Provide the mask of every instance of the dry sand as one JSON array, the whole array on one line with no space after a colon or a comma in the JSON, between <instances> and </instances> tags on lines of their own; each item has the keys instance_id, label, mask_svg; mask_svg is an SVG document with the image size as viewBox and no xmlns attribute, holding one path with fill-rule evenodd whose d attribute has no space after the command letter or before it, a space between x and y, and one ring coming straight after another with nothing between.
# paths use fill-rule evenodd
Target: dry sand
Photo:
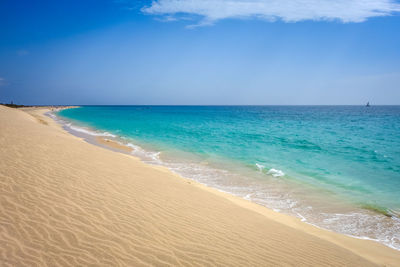
<instances>
[{"instance_id":1,"label":"dry sand","mask_svg":"<svg viewBox=\"0 0 400 267\"><path fill-rule=\"evenodd\" d=\"M0 106L0 266L29 266L84 266L89 265L104 266L179 265L222 265L226 266L327 265L341 266L400 265L400 253L375 242L356 239L327 231L302 223L298 219L277 213L242 199L219 192L178 176L163 168L146 165L134 157L92 145L66 132L51 119L43 115L45 109L32 109L18 110Z\"/></svg>"}]
</instances>

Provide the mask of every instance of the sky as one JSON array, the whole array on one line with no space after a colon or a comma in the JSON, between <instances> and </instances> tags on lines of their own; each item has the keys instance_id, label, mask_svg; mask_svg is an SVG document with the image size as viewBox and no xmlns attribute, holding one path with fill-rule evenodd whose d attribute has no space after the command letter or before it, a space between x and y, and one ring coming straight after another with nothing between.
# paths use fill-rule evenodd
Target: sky
<instances>
[{"instance_id":1,"label":"sky","mask_svg":"<svg viewBox=\"0 0 400 267\"><path fill-rule=\"evenodd\" d=\"M0 102L40 105L147 105L357 105L366 103L396 105L400 104L400 1L390 0L148 0L40 0L36 1L0 0Z\"/></svg>"}]
</instances>

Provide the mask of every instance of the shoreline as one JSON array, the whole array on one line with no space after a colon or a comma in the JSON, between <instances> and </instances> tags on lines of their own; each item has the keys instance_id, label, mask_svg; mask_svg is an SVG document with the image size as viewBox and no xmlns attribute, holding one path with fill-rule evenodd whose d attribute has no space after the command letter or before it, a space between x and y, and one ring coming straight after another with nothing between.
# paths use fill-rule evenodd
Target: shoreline
<instances>
[{"instance_id":1,"label":"shoreline","mask_svg":"<svg viewBox=\"0 0 400 267\"><path fill-rule=\"evenodd\" d=\"M368 240L382 244L399 252L400 249L385 239L379 238L375 238L367 233L365 235L344 231L340 228L331 227L323 224L314 218L319 216L318 209L322 213L326 212L328 219L336 219L340 216L351 216L355 214L360 217L365 216L369 216L376 223L383 223L382 220L391 219L393 216L379 209L353 202L347 199L343 199L338 196L331 195L327 196L320 193L317 188L291 180L285 180L285 186L274 184L270 186L278 186L280 192L291 191L299 186L304 187L302 193L306 192L313 196L306 200L305 195L289 196L291 201L298 202L303 202L300 208L309 207L313 207L313 214L309 212L303 213L297 206L296 210L286 209L272 205L262 199L253 199L249 196L256 194L256 192L246 192L246 194L226 188L222 185L217 183L209 183L205 180L195 178L191 174L175 170L175 166L158 157L153 160L147 159L148 155L144 156L142 152L152 154L159 154L159 152L151 150L143 149L142 144L137 145L136 140L130 140L120 136L115 135L100 129L80 125L78 121L69 121L68 118L59 117L54 114L49 116L54 119L68 132L73 135L83 139L88 143L115 151L134 156L150 166L162 166L181 177L221 192L226 193L253 203L274 211L297 219L304 223L320 229L336 233L361 240ZM209 167L216 170L230 170L231 166L226 166L220 169L216 166ZM389 231L396 227L396 225L389 225ZM249 173L240 173L241 176L252 175ZM374 219L383 214L384 218ZM139 148L140 154L134 152ZM355 222L357 218L354 218L350 223ZM191 164L190 162L182 163L177 164ZM369 229L367 224L363 229ZM369 225L375 225L372 221ZM233 171L231 175L236 174ZM392 237L396 240L396 236Z\"/></svg>"},{"instance_id":2,"label":"shoreline","mask_svg":"<svg viewBox=\"0 0 400 267\"><path fill-rule=\"evenodd\" d=\"M167 167L144 162L138 157L130 153L134 150L125 144L119 142L115 140L110 139L105 136L97 136L91 140L89 140L84 137L78 136L67 130L63 129L72 135L85 139L85 141L93 145L101 147L112 151L129 155L138 159L148 166L158 168L158 167L163 168L182 179L187 180L204 189L205 190L218 195L221 194L222 197L230 199L235 204L254 211L274 220L277 218L274 215L278 214L283 216L282 219L286 222L287 216L291 222L287 224L288 226L307 231L311 230L315 235L321 237L319 231L314 232L312 229L308 229L301 227L303 224L308 225L319 230L325 231L354 239L372 242L379 244L400 253L400 250L390 246L385 245L374 239L366 237L360 237L336 232L305 221L304 216L299 218L288 214L279 212L250 200L212 187L181 175L171 170ZM343 245L343 242L337 242L336 238L327 237L327 240L331 241L339 245ZM245 204L248 203L256 206L252 207ZM75 106L67 107L64 109L75 108ZM281 222L279 218L276 222ZM350 247L343 246L347 249ZM266 208L266 212L262 210ZM244 201L244 204L239 202ZM59 124L60 122L55 121Z\"/></svg>"},{"instance_id":3,"label":"shoreline","mask_svg":"<svg viewBox=\"0 0 400 267\"><path fill-rule=\"evenodd\" d=\"M181 176L172 172L165 167L150 165L142 162L139 164L137 158L131 155L124 155L120 153L116 154L121 154L121 158L126 157L137 163L143 169L149 172L157 171L168 176L167 180L171 177L176 177L176 179L185 184L185 188L189 186L187 190L193 190L189 188L196 188L208 195L211 194L217 197L215 199L227 200L235 206L230 208L236 210L236 207L244 208L247 212L258 214L269 221L276 223L280 227L293 229L299 232L296 236L290 236L296 240L297 235L313 236L313 237L335 245L362 257L372 262L379 264L385 264L393 266L399 265L400 259L400 253L393 249L385 246L374 241L358 239L319 228L310 224L307 224L296 218L291 216L276 212L258 204L227 193L222 192ZM39 122L43 126L49 126L53 132L62 135L66 138L65 134L67 134L71 140L73 139L81 141L81 146L88 147L82 144L83 139L66 132L60 125L50 118L43 114L49 110L45 108L31 108L22 111L29 114ZM108 149L101 153L105 155L115 154ZM104 146L110 146L109 142L105 141ZM115 149L123 149L113 144ZM98 148L103 150L105 148Z\"/></svg>"},{"instance_id":4,"label":"shoreline","mask_svg":"<svg viewBox=\"0 0 400 267\"><path fill-rule=\"evenodd\" d=\"M231 201L238 205L255 211L271 219L276 220L273 214L271 218L270 212L285 216L281 219L286 219L287 217L294 220L293 225L292 222L286 225L299 229L304 229L300 226L304 224L317 229L340 235L354 239L370 241L394 250L400 252L398 249L385 245L374 239L366 237L360 237L348 234L339 233L329 229L324 228L306 221L299 213L300 218L286 213L279 212L248 199L241 197L229 192L224 191L202 183L187 177L185 177L171 170L166 166L158 165L146 162L131 153L133 149L127 145L111 139L105 136L99 136L89 139L87 137L83 137L66 129L63 129L70 134L83 139L90 144L97 146L116 152L125 154L134 157L150 167L163 168L182 179L187 180L204 189L213 193L222 194L222 197L230 199L232 197ZM248 207L245 203L249 203L256 206L254 208ZM236 202L235 200L244 201L244 205ZM269 212L265 213L261 209L265 209ZM318 236L320 233L314 233ZM340 242L336 244L343 245ZM68 108L76 108L74 107L65 107ZM329 237L328 240L332 241ZM59 124L60 122L55 121ZM297 224L299 223L300 227Z\"/></svg>"}]
</instances>

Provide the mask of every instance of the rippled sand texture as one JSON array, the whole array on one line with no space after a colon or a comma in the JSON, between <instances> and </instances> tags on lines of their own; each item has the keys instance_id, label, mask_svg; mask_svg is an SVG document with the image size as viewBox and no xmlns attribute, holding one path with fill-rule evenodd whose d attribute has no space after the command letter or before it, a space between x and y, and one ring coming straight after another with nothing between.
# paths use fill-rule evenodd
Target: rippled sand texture
<instances>
[{"instance_id":1,"label":"rippled sand texture","mask_svg":"<svg viewBox=\"0 0 400 267\"><path fill-rule=\"evenodd\" d=\"M104 266L177 265L234 265L238 266L293 265L349 265L370 266L372 262L333 243L277 222L247 208L237 205L229 199L170 173L166 169L149 166L128 155L107 150L87 143L65 132L50 119L33 110L23 111L0 106L0 266L58 266L84 266L89 265ZM391 250L379 247L392 256L389 263L395 264Z\"/></svg>"}]
</instances>

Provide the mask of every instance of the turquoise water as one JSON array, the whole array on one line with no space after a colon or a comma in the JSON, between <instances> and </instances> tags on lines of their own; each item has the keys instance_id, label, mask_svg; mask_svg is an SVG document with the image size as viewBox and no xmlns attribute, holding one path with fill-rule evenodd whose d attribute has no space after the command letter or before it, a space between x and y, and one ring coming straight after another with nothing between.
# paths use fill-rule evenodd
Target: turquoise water
<instances>
[{"instance_id":1,"label":"turquoise water","mask_svg":"<svg viewBox=\"0 0 400 267\"><path fill-rule=\"evenodd\" d=\"M360 237L375 239L395 248L400 249L400 224L398 218L400 211L400 106L267 106L86 106L80 108L63 110L57 114L72 124L72 128L81 127L88 133L103 134L129 144L149 162L162 164L183 175L219 189L230 192L283 212L293 214L313 224L336 231Z\"/></svg>"}]
</instances>

